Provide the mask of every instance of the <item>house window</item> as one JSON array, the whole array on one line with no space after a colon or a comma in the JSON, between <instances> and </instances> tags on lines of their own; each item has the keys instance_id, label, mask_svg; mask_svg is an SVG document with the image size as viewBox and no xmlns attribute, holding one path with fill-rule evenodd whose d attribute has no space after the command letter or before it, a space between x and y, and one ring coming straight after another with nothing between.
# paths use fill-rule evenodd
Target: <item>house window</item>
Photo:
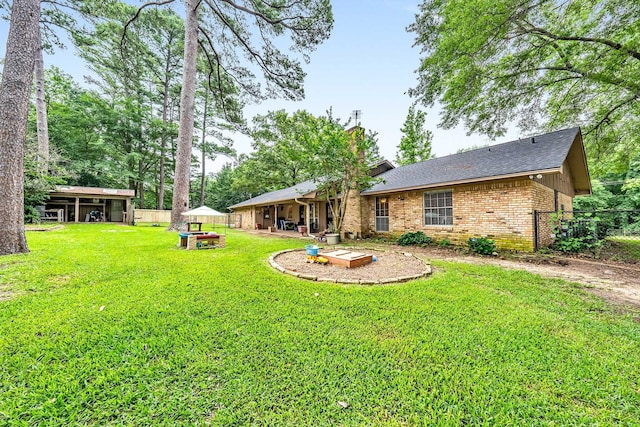
<instances>
[{"instance_id":1,"label":"house window","mask_svg":"<svg viewBox=\"0 0 640 427\"><path fill-rule=\"evenodd\" d=\"M387 197L376 197L375 214L375 223L376 231L381 232L389 232L389 203Z\"/></svg>"},{"instance_id":2,"label":"house window","mask_svg":"<svg viewBox=\"0 0 640 427\"><path fill-rule=\"evenodd\" d=\"M453 215L452 190L445 190L447 191L427 192L423 193L424 217L424 225L453 225Z\"/></svg>"}]
</instances>

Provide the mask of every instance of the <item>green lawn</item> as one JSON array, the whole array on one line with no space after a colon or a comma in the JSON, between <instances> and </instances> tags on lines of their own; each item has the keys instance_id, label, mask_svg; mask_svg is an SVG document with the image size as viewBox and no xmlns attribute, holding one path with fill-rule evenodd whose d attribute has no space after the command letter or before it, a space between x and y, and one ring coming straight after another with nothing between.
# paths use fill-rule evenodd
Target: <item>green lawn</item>
<instances>
[{"instance_id":1,"label":"green lawn","mask_svg":"<svg viewBox=\"0 0 640 427\"><path fill-rule=\"evenodd\" d=\"M600 251L599 255L604 258L619 261L633 262L634 263L640 262L640 236L612 236L607 239Z\"/></svg>"},{"instance_id":2,"label":"green lawn","mask_svg":"<svg viewBox=\"0 0 640 427\"><path fill-rule=\"evenodd\" d=\"M258 237L230 230L225 250L188 251L176 249L177 235L161 227L84 224L47 232L28 232L31 254L0 258L0 288L16 293L13 298L0 304L0 425L221 425L332 425L638 425L640 418L640 324L635 313L622 314L572 284L494 267L437 262L433 277L403 284L369 287L310 282L275 272L266 261L271 252L304 245L305 241Z\"/></svg>"}]
</instances>

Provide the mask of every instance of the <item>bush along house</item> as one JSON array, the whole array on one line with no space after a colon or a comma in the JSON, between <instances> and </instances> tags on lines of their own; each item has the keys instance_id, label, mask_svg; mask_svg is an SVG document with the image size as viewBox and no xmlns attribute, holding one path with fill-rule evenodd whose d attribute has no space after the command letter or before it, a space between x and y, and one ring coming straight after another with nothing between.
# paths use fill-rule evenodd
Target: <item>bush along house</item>
<instances>
[{"instance_id":1,"label":"bush along house","mask_svg":"<svg viewBox=\"0 0 640 427\"><path fill-rule=\"evenodd\" d=\"M398 236L410 231L421 231L437 241L445 239L452 244L465 245L470 237L485 237L495 240L499 249L533 251L535 246L534 211L571 211L574 196L591 194L589 174L580 128L575 127L464 152L396 168L386 161L374 166L371 174L379 179L372 187L355 194L348 201L343 231L346 236ZM272 218L270 225L277 225L279 218L293 224L309 223L310 231L325 227L331 219L327 217L326 203L318 199L311 181L293 187L265 194L231 207L239 214L242 228L253 228Z\"/></svg>"}]
</instances>

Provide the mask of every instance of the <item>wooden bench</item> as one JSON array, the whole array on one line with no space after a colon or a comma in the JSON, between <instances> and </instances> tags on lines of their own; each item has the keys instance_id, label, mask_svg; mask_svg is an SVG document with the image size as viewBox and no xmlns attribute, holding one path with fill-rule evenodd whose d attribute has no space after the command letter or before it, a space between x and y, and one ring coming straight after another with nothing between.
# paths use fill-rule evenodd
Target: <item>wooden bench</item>
<instances>
[{"instance_id":1,"label":"wooden bench","mask_svg":"<svg viewBox=\"0 0 640 427\"><path fill-rule=\"evenodd\" d=\"M320 253L319 255L327 259L329 263L341 266L348 268L353 268L365 265L371 263L373 259L373 256L369 254L366 254L344 250L332 251L334 252Z\"/></svg>"},{"instance_id":2,"label":"wooden bench","mask_svg":"<svg viewBox=\"0 0 640 427\"><path fill-rule=\"evenodd\" d=\"M226 239L225 235L215 234L192 234L187 237L187 249L192 250L194 249L217 248L225 247L226 243Z\"/></svg>"}]
</instances>

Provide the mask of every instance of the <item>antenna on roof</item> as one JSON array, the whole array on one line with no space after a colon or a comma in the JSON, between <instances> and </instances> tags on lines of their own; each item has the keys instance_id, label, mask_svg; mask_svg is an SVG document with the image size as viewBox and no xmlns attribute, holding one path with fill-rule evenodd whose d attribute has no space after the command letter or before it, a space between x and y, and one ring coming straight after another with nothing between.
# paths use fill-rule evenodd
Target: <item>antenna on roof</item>
<instances>
[{"instance_id":1,"label":"antenna on roof","mask_svg":"<svg viewBox=\"0 0 640 427\"><path fill-rule=\"evenodd\" d=\"M357 127L359 124L359 120L361 120L362 115L362 111L360 110L353 110L351 114L352 119L354 120L354 123Z\"/></svg>"}]
</instances>

